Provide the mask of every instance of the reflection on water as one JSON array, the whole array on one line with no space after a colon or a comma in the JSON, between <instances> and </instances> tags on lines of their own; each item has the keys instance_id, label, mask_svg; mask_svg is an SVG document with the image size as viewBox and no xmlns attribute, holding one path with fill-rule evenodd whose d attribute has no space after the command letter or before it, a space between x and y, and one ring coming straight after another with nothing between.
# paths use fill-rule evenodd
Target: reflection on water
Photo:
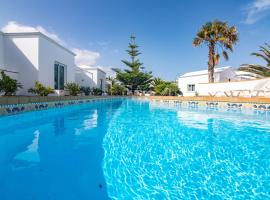
<instances>
[{"instance_id":1,"label":"reflection on water","mask_svg":"<svg viewBox=\"0 0 270 200\"><path fill-rule=\"evenodd\" d=\"M89 130L97 127L98 125L98 113L97 109L92 110L89 114L90 115L86 115L83 121L83 126L81 127L76 128L75 131L75 135L79 136L80 135L86 132L85 131L85 130Z\"/></svg>"},{"instance_id":2,"label":"reflection on water","mask_svg":"<svg viewBox=\"0 0 270 200\"><path fill-rule=\"evenodd\" d=\"M66 129L65 128L65 121L63 117L59 117L61 118L56 118L53 123L54 128L54 132L55 136L62 134L65 134Z\"/></svg>"},{"instance_id":3,"label":"reflection on water","mask_svg":"<svg viewBox=\"0 0 270 200\"><path fill-rule=\"evenodd\" d=\"M106 184L104 180L101 164L103 157L102 140L107 131L107 127L110 119L122 102L115 100L114 102L98 103L77 107L73 107L37 112L40 114L32 113L28 113L21 115L0 119L1 130L0 141L0 200L11 200L16 199L25 200L32 199L36 200L51 199L63 199L67 200L74 199L107 199ZM19 128L3 127L5 121L11 124L8 120L14 120ZM33 119L37 122L32 124ZM22 120L23 125L18 122Z\"/></svg>"},{"instance_id":4,"label":"reflection on water","mask_svg":"<svg viewBox=\"0 0 270 200\"><path fill-rule=\"evenodd\" d=\"M27 145L27 150L23 152L18 153L15 157L14 159L17 160L21 160L23 161L36 163L40 161L40 159L38 151L38 147L39 135L40 134L38 130L34 132L33 137L32 143L28 146Z\"/></svg>"}]
</instances>

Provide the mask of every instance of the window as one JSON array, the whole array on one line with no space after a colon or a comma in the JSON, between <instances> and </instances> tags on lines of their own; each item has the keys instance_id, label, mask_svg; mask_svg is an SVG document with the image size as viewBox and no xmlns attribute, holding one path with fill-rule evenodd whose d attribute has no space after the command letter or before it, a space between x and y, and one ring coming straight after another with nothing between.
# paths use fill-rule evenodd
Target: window
<instances>
[{"instance_id":1,"label":"window","mask_svg":"<svg viewBox=\"0 0 270 200\"><path fill-rule=\"evenodd\" d=\"M63 64L56 62L55 61L54 68L54 88L58 90L63 90L64 88L65 83L66 79L66 66Z\"/></svg>"},{"instance_id":2,"label":"window","mask_svg":"<svg viewBox=\"0 0 270 200\"><path fill-rule=\"evenodd\" d=\"M100 79L100 89L103 90L103 81L104 80Z\"/></svg>"},{"instance_id":3,"label":"window","mask_svg":"<svg viewBox=\"0 0 270 200\"><path fill-rule=\"evenodd\" d=\"M195 84L188 84L187 86L187 90L190 92L194 92L195 90Z\"/></svg>"}]
</instances>

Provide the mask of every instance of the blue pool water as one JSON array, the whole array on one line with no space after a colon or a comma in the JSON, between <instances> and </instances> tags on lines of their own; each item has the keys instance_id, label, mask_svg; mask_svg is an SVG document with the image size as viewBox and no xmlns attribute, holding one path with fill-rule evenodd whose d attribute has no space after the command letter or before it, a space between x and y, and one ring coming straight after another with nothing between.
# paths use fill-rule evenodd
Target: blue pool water
<instances>
[{"instance_id":1,"label":"blue pool water","mask_svg":"<svg viewBox=\"0 0 270 200\"><path fill-rule=\"evenodd\" d=\"M43 200L48 199L55 200L62 199L66 200L105 199L155 199L270 199L270 121L266 114L256 115L232 111L221 111L191 108L171 107L160 105L155 105L147 101L118 99L116 100L79 105L28 113L0 118L0 200Z\"/></svg>"}]
</instances>

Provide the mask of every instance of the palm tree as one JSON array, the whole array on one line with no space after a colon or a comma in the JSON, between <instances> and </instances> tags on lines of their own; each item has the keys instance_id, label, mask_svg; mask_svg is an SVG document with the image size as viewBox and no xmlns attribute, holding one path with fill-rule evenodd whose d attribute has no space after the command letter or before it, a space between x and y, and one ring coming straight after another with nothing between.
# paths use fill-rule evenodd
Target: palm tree
<instances>
[{"instance_id":1,"label":"palm tree","mask_svg":"<svg viewBox=\"0 0 270 200\"><path fill-rule=\"evenodd\" d=\"M165 82L165 81L158 77L156 79L155 77L152 81L151 85L153 88L156 87L156 86L161 84Z\"/></svg>"},{"instance_id":2,"label":"palm tree","mask_svg":"<svg viewBox=\"0 0 270 200\"><path fill-rule=\"evenodd\" d=\"M251 64L245 64L240 67L239 70L253 73L260 76L265 77L270 77L270 45L267 43L265 43L265 46L260 46L260 49L258 53L254 53L250 54L261 58L266 61L266 66L257 65Z\"/></svg>"},{"instance_id":3,"label":"palm tree","mask_svg":"<svg viewBox=\"0 0 270 200\"><path fill-rule=\"evenodd\" d=\"M110 83L108 86L108 94L109 92L111 96L112 94L112 89L114 85L115 85L117 80L115 80L117 79L111 76L110 76L106 78Z\"/></svg>"},{"instance_id":4,"label":"palm tree","mask_svg":"<svg viewBox=\"0 0 270 200\"><path fill-rule=\"evenodd\" d=\"M225 22L224 22L216 20L215 21L206 23L199 31L193 41L194 46L197 47L204 43L208 46L209 50L209 54L208 55L209 59L208 64L208 79L210 83L214 82L214 70L215 66L219 63L220 55L218 50L221 50L222 52L223 57L227 60L228 60L228 50L232 52L233 50L233 46L238 40L238 35L237 30L235 26L230 26Z\"/></svg>"}]
</instances>

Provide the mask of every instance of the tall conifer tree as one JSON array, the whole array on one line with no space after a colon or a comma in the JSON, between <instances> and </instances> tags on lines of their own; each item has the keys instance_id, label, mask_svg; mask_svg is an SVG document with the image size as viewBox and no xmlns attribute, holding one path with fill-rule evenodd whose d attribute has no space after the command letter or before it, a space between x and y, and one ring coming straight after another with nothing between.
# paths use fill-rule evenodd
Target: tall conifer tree
<instances>
[{"instance_id":1,"label":"tall conifer tree","mask_svg":"<svg viewBox=\"0 0 270 200\"><path fill-rule=\"evenodd\" d=\"M130 40L131 40L128 47L128 50L126 50L130 57L130 61L126 60L122 60L122 62L129 68L124 70L116 69L113 70L116 72L116 79L120 82L128 89L133 93L133 95L136 90L148 90L149 87L152 80L152 76L151 72L148 72L144 71L143 63L141 63L139 59L137 57L141 54L138 49L139 46L136 43L136 37L131 35Z\"/></svg>"}]
</instances>

